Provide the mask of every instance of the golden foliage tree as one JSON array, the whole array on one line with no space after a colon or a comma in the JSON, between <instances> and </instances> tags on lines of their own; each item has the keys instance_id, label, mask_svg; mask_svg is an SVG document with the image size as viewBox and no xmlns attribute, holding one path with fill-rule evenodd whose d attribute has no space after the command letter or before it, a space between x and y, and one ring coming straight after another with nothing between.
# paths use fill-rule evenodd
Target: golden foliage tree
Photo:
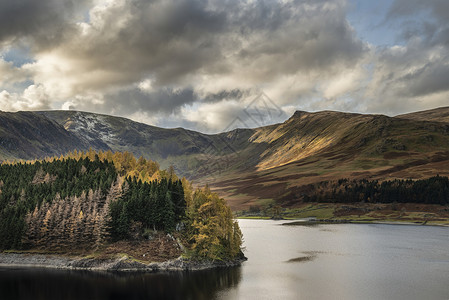
<instances>
[{"instance_id":1,"label":"golden foliage tree","mask_svg":"<svg viewBox=\"0 0 449 300\"><path fill-rule=\"evenodd\" d=\"M188 209L187 215L191 223L190 238L195 255L199 257L216 260L234 258L241 254L242 236L238 223L233 220L232 212L226 202L215 193L211 192L207 185L205 188L196 190L192 198L191 206Z\"/></svg>"}]
</instances>

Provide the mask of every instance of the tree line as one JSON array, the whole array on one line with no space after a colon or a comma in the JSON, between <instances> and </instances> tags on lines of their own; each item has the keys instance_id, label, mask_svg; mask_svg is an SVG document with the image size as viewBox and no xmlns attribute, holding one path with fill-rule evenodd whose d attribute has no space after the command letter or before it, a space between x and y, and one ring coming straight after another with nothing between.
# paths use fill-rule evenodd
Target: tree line
<instances>
[{"instance_id":1,"label":"tree line","mask_svg":"<svg viewBox=\"0 0 449 300\"><path fill-rule=\"evenodd\" d=\"M434 204L446 205L449 204L449 178L438 175L427 179L415 180L403 180L399 179L383 181L362 179L363 180L357 180L341 179L337 181L327 181L308 186L308 192L304 193L303 200L307 202L330 202L343 203L366 202L389 203L411 203Z\"/></svg>"}]
</instances>

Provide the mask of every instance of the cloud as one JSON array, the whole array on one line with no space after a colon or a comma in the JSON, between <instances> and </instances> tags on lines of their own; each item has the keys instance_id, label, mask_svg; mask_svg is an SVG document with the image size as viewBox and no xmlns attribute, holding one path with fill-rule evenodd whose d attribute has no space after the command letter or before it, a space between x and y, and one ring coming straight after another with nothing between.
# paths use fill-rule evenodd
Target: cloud
<instances>
[{"instance_id":1,"label":"cloud","mask_svg":"<svg viewBox=\"0 0 449 300\"><path fill-rule=\"evenodd\" d=\"M78 96L73 99L67 101L62 104L62 109L68 109L94 111L113 114L129 116L133 115L138 116L140 121L146 115L155 115L159 114L164 117L173 113L179 112L179 109L183 106L192 104L198 100L197 96L191 88L177 88L165 87L149 91L140 88L135 86L128 87L128 88L106 93L93 93L83 96Z\"/></svg>"},{"instance_id":2,"label":"cloud","mask_svg":"<svg viewBox=\"0 0 449 300\"><path fill-rule=\"evenodd\" d=\"M449 63L443 63L449 61L449 56L447 56L442 59L439 59L435 61L430 61L420 68L413 71L404 76L404 77L400 79L406 81L408 86L409 86L407 94L411 96L420 96L429 95L434 93L438 93L442 91L449 91Z\"/></svg>"},{"instance_id":3,"label":"cloud","mask_svg":"<svg viewBox=\"0 0 449 300\"><path fill-rule=\"evenodd\" d=\"M444 0L429 0L425 2L418 0L395 0L391 6L387 16L389 18L400 16L407 16L414 15L423 11L424 10L428 10L435 16L437 21L445 22L449 16L449 3Z\"/></svg>"},{"instance_id":4,"label":"cloud","mask_svg":"<svg viewBox=\"0 0 449 300\"><path fill-rule=\"evenodd\" d=\"M157 85L162 86L175 82L183 76L192 72L198 71L201 67L220 59L220 35L222 19L221 12L207 9L203 1L124 1L118 0L99 4L90 10L90 22L78 23L77 30L69 40L55 48L49 53L45 53L38 57L39 62L33 66L37 73L51 64L53 77L63 78L71 84L71 93L78 93L83 90L99 90L119 86L127 86L144 78L147 74L154 78ZM38 79L44 82L51 74L44 72ZM57 68L61 62L65 62L62 68Z\"/></svg>"},{"instance_id":5,"label":"cloud","mask_svg":"<svg viewBox=\"0 0 449 300\"><path fill-rule=\"evenodd\" d=\"M198 101L198 99L191 88L177 89L165 87L151 92L146 92L136 88L120 91L114 94L109 94L105 95L108 105L112 105L116 110L126 114L132 114L139 111L150 112L153 114L162 113L166 115L176 112L181 107Z\"/></svg>"},{"instance_id":6,"label":"cloud","mask_svg":"<svg viewBox=\"0 0 449 300\"><path fill-rule=\"evenodd\" d=\"M209 102L215 102L225 100L236 100L241 99L248 96L251 92L252 91L247 90L234 89L230 90L222 90L218 92L214 93L209 93L203 96L204 101Z\"/></svg>"},{"instance_id":7,"label":"cloud","mask_svg":"<svg viewBox=\"0 0 449 300\"><path fill-rule=\"evenodd\" d=\"M40 0L19 0L0 3L0 52L22 47L30 57L18 66L0 59L0 87L4 109L17 109L38 107L67 108L115 114L162 126L183 126L207 132L225 129L236 117L245 122L245 107L263 91L282 111L291 112L296 108L312 110L329 109L393 114L444 103L449 89L448 80L449 34L447 1L431 0L427 2L395 0L385 18L403 39L400 45L378 46L361 41L354 27L347 20L348 2L344 0L281 0L277 1L221 0ZM17 92L10 86L25 80L32 80L34 88ZM33 89L43 93L31 95Z\"/></svg>"},{"instance_id":8,"label":"cloud","mask_svg":"<svg viewBox=\"0 0 449 300\"><path fill-rule=\"evenodd\" d=\"M328 69L336 64L349 65L358 60L364 51L364 45L356 39L354 32L344 18L344 5L340 2L305 2L300 1L286 2L206 1L189 1L160 0L151 2L143 1L117 1L106 7L94 7L91 11L90 23L84 23L80 32L70 43L62 45L51 54L53 58L58 57L65 61L72 61L70 68L60 73L73 83L75 92L84 89L100 89L116 84L129 85L147 75L151 76L154 86L191 84L218 77L229 77L236 78L232 86L222 87L227 90L241 88L237 81L244 82L246 86L266 83L280 75Z\"/></svg>"},{"instance_id":9,"label":"cloud","mask_svg":"<svg viewBox=\"0 0 449 300\"><path fill-rule=\"evenodd\" d=\"M331 81L334 76L340 76L340 69L356 66L369 49L357 37L355 32L345 18L346 1L226 1L176 0L134 1L117 0L99 2L89 8L89 19L66 25L64 42L42 50L35 50L35 62L25 64L22 68L33 74L34 82L45 86L50 97L59 100L64 99L65 107L115 113L127 116L142 112L146 115L180 113L188 106L198 107L214 101L225 107L227 102L240 104L240 110L244 109L244 102L264 90L270 93L283 105L289 105L310 94L311 85L303 82L320 80L324 82Z\"/></svg>"},{"instance_id":10,"label":"cloud","mask_svg":"<svg viewBox=\"0 0 449 300\"><path fill-rule=\"evenodd\" d=\"M42 0L38 1L30 0L17 0L13 1L0 1L0 45L4 44L8 44L20 41L22 39L33 39L32 45L40 49L50 47L59 43L64 38L66 31L73 26L73 22L70 21L74 18L79 18L83 8L87 8L89 1L85 0Z\"/></svg>"},{"instance_id":11,"label":"cloud","mask_svg":"<svg viewBox=\"0 0 449 300\"><path fill-rule=\"evenodd\" d=\"M409 42L406 46L392 47L379 52L376 58L375 66L371 80L365 94L367 99L372 99L367 108L368 111L386 112L390 114L400 113L409 110L416 110L436 107L437 106L447 106L447 97L449 93L449 62L448 64L449 53L448 49L441 47L432 47L419 41Z\"/></svg>"},{"instance_id":12,"label":"cloud","mask_svg":"<svg viewBox=\"0 0 449 300\"><path fill-rule=\"evenodd\" d=\"M32 86L27 87L22 94L14 93L9 93L8 91L4 90L0 92L0 106L2 110L8 111L31 110L45 110L50 109L50 102L43 86L30 85Z\"/></svg>"},{"instance_id":13,"label":"cloud","mask_svg":"<svg viewBox=\"0 0 449 300\"><path fill-rule=\"evenodd\" d=\"M447 21L449 17L449 2L444 0L430 0L425 2L417 0L395 0L392 5L387 15L387 21L392 22L401 23L400 28L402 31L402 37L406 40L410 40L416 38L420 38L426 41L426 45L433 46L438 45L449 46L449 25Z\"/></svg>"},{"instance_id":14,"label":"cloud","mask_svg":"<svg viewBox=\"0 0 449 300\"><path fill-rule=\"evenodd\" d=\"M449 5L447 1L433 0L425 2L396 0L392 5L387 15L387 21L393 24L399 24L400 35L403 40L403 45L388 46L374 49L371 62L372 72L367 88L361 98L365 98L364 105L366 111L386 113L392 115L414 110L427 109L440 106L447 106L449 93L449 26L446 20L449 15Z\"/></svg>"},{"instance_id":15,"label":"cloud","mask_svg":"<svg viewBox=\"0 0 449 300\"><path fill-rule=\"evenodd\" d=\"M13 84L25 81L29 76L28 72L25 71L20 68L15 67L12 62L8 62L2 59L1 55L0 57L0 86L7 87L5 86L13 85Z\"/></svg>"},{"instance_id":16,"label":"cloud","mask_svg":"<svg viewBox=\"0 0 449 300\"><path fill-rule=\"evenodd\" d=\"M197 74L209 76L232 76L245 77L245 81L259 82L270 80L281 74L325 68L335 63L350 64L358 58L363 50L363 44L356 39L353 31L344 19L343 5L331 5L327 2L308 4L297 1L285 4L281 2L211 1L209 5L204 1L182 1L160 0L151 2L141 1L117 1L106 7L96 7L92 9L90 23L86 23L78 30L83 31L71 43L62 45L52 56L58 56L66 60L73 60L83 68L70 70L73 75L82 71L86 79L81 83L89 88L102 87L109 84L131 84L149 72L153 78L155 85L176 84L198 80ZM338 11L327 18L322 18L332 10Z\"/></svg>"}]
</instances>

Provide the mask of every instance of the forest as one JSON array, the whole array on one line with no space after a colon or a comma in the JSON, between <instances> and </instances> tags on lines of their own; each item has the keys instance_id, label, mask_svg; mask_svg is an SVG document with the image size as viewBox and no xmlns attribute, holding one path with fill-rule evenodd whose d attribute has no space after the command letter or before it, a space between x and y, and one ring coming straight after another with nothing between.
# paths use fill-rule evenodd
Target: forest
<instances>
[{"instance_id":1,"label":"forest","mask_svg":"<svg viewBox=\"0 0 449 300\"><path fill-rule=\"evenodd\" d=\"M363 180L356 180L342 179L335 181L327 181L316 184L309 185L307 189L308 192L304 192L303 199L306 202L353 203L357 202L376 203L411 203L434 204L445 205L449 204L449 178L438 175L427 179L417 180L410 179L406 180L397 179L384 181L361 179Z\"/></svg>"},{"instance_id":2,"label":"forest","mask_svg":"<svg viewBox=\"0 0 449 300\"><path fill-rule=\"evenodd\" d=\"M0 165L0 250L14 249L46 251L65 253L80 249L99 251L110 243L123 240L137 240L142 239L151 232L163 232L177 234L186 245L188 254L194 258L227 259L241 255L242 234L227 204L207 187L195 190L185 178L179 179L172 167L166 170L161 170L156 162L142 158L137 159L128 152L97 152L90 150L86 152L73 151L64 156L32 161L5 162Z\"/></svg>"}]
</instances>

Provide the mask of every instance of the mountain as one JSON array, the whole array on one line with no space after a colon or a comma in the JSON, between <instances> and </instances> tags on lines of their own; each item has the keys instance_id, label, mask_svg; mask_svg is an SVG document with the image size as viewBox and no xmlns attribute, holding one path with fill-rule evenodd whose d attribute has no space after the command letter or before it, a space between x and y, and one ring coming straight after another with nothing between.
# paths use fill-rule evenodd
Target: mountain
<instances>
[{"instance_id":1,"label":"mountain","mask_svg":"<svg viewBox=\"0 0 449 300\"><path fill-rule=\"evenodd\" d=\"M240 129L225 133L213 135L209 135L180 128L166 129L132 121L125 118L75 111L45 111L36 113L60 124L69 132L75 135L86 144L97 150L128 151L138 157L142 156L157 161L164 168L174 165L177 172L184 176L199 178L211 173L212 169L216 168L219 161L225 159L241 149L252 148L249 140L252 130ZM241 162L236 161L232 164L240 166Z\"/></svg>"},{"instance_id":2,"label":"mountain","mask_svg":"<svg viewBox=\"0 0 449 300\"><path fill-rule=\"evenodd\" d=\"M80 139L78 136L66 130L59 124L41 115L31 112L22 112L12 113L0 111L0 160L11 159L32 159L40 157L60 155L74 149L85 149L89 147L89 144Z\"/></svg>"},{"instance_id":3,"label":"mountain","mask_svg":"<svg viewBox=\"0 0 449 300\"><path fill-rule=\"evenodd\" d=\"M427 178L437 174L449 176L449 124L438 122L422 121L379 115L368 115L327 111L311 113L297 111L289 120L276 126L259 128L251 138L252 142L265 142L270 145L261 156L255 171L243 172L229 176L222 176L214 185L217 191L224 195L232 204L234 208L247 208L251 205L269 203L274 200L284 206L295 206L303 192L303 188L308 184L345 178L358 179L362 178L383 180L390 179Z\"/></svg>"},{"instance_id":4,"label":"mountain","mask_svg":"<svg viewBox=\"0 0 449 300\"><path fill-rule=\"evenodd\" d=\"M137 156L143 156L158 161L163 169L173 164L177 173L192 179L198 184L210 183L211 187L229 200L233 209L247 208L251 205L261 205L275 202L284 206L295 206L301 196L303 186L316 182L346 178L390 179L395 178L427 178L437 174L449 176L449 124L441 121L448 112L449 108L440 108L431 111L419 112L395 117L326 111L312 113L299 111L283 123L252 129L241 129L210 135L180 128L166 129L135 122L124 118L74 111L54 111L19 113L2 113L8 121L0 123L0 145L8 141L7 137L15 137L15 147L0 146L0 158L33 158L55 154L75 148L85 150L91 147L97 150L128 151ZM19 129L29 134L16 134Z\"/></svg>"},{"instance_id":5,"label":"mountain","mask_svg":"<svg viewBox=\"0 0 449 300\"><path fill-rule=\"evenodd\" d=\"M449 123L449 107L443 107L439 108L423 111L416 112L397 116L397 117L407 119L422 121L427 121L442 122Z\"/></svg>"}]
</instances>

